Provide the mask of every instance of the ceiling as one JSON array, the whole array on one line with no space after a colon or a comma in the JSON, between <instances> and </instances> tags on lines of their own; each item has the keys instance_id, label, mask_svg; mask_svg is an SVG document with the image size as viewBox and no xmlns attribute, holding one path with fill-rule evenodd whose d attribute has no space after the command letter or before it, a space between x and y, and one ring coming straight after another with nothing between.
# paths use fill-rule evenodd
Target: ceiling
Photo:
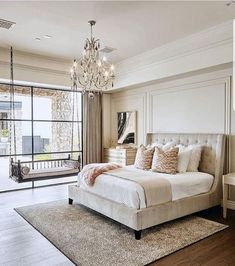
<instances>
[{"instance_id":1,"label":"ceiling","mask_svg":"<svg viewBox=\"0 0 235 266\"><path fill-rule=\"evenodd\" d=\"M11 30L0 29L0 46L5 47L13 46L17 50L53 57L68 59L72 59L79 56L82 50L85 38L89 36L89 28L87 21L91 19L98 20L94 30L95 37L99 38L102 46L109 46L118 49L109 55L115 63L124 59L157 47L175 40L231 19L235 17L235 5L227 7L224 2L218 1L210 1L208 2L196 1L191 2L187 1L163 1L147 2L141 1L93 2L63 1L53 2L39 1L33 2L1 1L0 18L16 22L16 24ZM52 35L50 39L43 38L44 35ZM39 37L42 41L35 41Z\"/></svg>"}]
</instances>

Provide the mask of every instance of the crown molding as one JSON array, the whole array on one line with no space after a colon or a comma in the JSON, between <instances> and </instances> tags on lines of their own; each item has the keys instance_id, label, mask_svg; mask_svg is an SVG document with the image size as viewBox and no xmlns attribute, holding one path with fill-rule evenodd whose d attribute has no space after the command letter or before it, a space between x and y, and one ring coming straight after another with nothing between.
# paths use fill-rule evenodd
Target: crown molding
<instances>
[{"instance_id":1,"label":"crown molding","mask_svg":"<svg viewBox=\"0 0 235 266\"><path fill-rule=\"evenodd\" d=\"M69 75L69 70L71 66L71 62L68 60L66 60L58 58L54 58L41 55L37 54L34 54L16 50L14 50L14 66L18 68L24 69L28 69L36 71L41 71L61 73L68 73ZM0 64L5 66L10 64L10 51L9 49L0 47Z\"/></svg>"},{"instance_id":2,"label":"crown molding","mask_svg":"<svg viewBox=\"0 0 235 266\"><path fill-rule=\"evenodd\" d=\"M50 84L64 86L70 86L70 75L69 70L72 63L67 60L59 59L42 56L35 54L28 53L14 50L14 78L20 82L42 83L45 84ZM10 53L9 49L4 48L0 48L0 78L8 80L10 76Z\"/></svg>"},{"instance_id":3,"label":"crown molding","mask_svg":"<svg viewBox=\"0 0 235 266\"><path fill-rule=\"evenodd\" d=\"M20 70L29 70L31 72L35 72L48 73L58 75L64 75L68 77L69 80L70 76L68 72L60 70L46 68L33 66L29 65L20 64L16 63L14 63L14 68ZM0 67L2 66L8 68L10 68L10 63L2 61L0 61Z\"/></svg>"},{"instance_id":4,"label":"crown molding","mask_svg":"<svg viewBox=\"0 0 235 266\"><path fill-rule=\"evenodd\" d=\"M127 87L139 85L144 83L153 82L157 80L204 69L232 62L233 40L233 25L232 20L196 33L154 49L124 60L116 64L116 78L114 87L107 92L112 92L118 89L121 90ZM48 75L64 76L63 84L68 77L71 64L70 60L55 58L14 50L14 66L16 70L27 72L36 72ZM3 68L9 67L9 49L0 47L0 74L5 78L6 72Z\"/></svg>"},{"instance_id":5,"label":"crown molding","mask_svg":"<svg viewBox=\"0 0 235 266\"><path fill-rule=\"evenodd\" d=\"M188 36L165 45L146 52L120 62L116 66L117 72L114 90L131 86L168 77L202 69L232 62L233 30L233 25L232 20L218 25Z\"/></svg>"}]
</instances>

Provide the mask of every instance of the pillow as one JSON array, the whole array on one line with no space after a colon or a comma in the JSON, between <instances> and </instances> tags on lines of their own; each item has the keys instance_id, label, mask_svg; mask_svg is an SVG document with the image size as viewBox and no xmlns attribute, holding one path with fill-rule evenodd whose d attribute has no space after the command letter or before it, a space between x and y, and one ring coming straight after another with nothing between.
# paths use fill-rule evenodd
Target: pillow
<instances>
[{"instance_id":1,"label":"pillow","mask_svg":"<svg viewBox=\"0 0 235 266\"><path fill-rule=\"evenodd\" d=\"M188 172L197 172L198 170L199 165L201 158L202 147L199 145L189 145L188 148L191 149L191 154L189 162L187 169Z\"/></svg>"},{"instance_id":2,"label":"pillow","mask_svg":"<svg viewBox=\"0 0 235 266\"><path fill-rule=\"evenodd\" d=\"M164 151L168 150L174 147L175 147L176 142L169 142L164 145L160 143L154 143L153 142L152 147L156 148L156 147L163 150ZM152 167L150 168L154 169L157 164L157 155L156 157L154 152L152 163ZM176 146L177 147L180 145Z\"/></svg>"},{"instance_id":3,"label":"pillow","mask_svg":"<svg viewBox=\"0 0 235 266\"><path fill-rule=\"evenodd\" d=\"M170 149L174 147L175 147L176 143L177 142L171 141L173 142L169 142L163 145L162 149L165 151Z\"/></svg>"},{"instance_id":4,"label":"pillow","mask_svg":"<svg viewBox=\"0 0 235 266\"><path fill-rule=\"evenodd\" d=\"M66 167L74 169L79 169L80 164L79 161L75 160L71 160L67 159L69 160L64 160L63 162L63 166Z\"/></svg>"},{"instance_id":5,"label":"pillow","mask_svg":"<svg viewBox=\"0 0 235 266\"><path fill-rule=\"evenodd\" d=\"M155 151L153 156L152 171L154 172L158 172L170 174L176 174L177 170L178 162L178 156L179 148L177 147L173 148L169 150L164 151L164 150L157 147L155 147Z\"/></svg>"},{"instance_id":6,"label":"pillow","mask_svg":"<svg viewBox=\"0 0 235 266\"><path fill-rule=\"evenodd\" d=\"M191 149L188 147L179 147L178 159L178 163L177 170L179 173L183 173L186 172L188 167L191 156L192 149Z\"/></svg>"},{"instance_id":7,"label":"pillow","mask_svg":"<svg viewBox=\"0 0 235 266\"><path fill-rule=\"evenodd\" d=\"M176 144L176 142L172 141L173 142L168 142L165 144L159 143L155 142L157 143L152 143L152 144L147 146L147 148L153 148L157 147L163 149L163 150L167 150L174 147Z\"/></svg>"},{"instance_id":8,"label":"pillow","mask_svg":"<svg viewBox=\"0 0 235 266\"><path fill-rule=\"evenodd\" d=\"M154 149L152 148L147 148L143 145L142 145L138 148L135 160L134 167L140 169L144 170L148 170L151 169L152 159L154 151Z\"/></svg>"},{"instance_id":9,"label":"pillow","mask_svg":"<svg viewBox=\"0 0 235 266\"><path fill-rule=\"evenodd\" d=\"M201 161L198 168L200 172L204 172L213 175L215 174L215 170L216 156L216 151L211 148L213 147L209 146L203 146L201 152Z\"/></svg>"},{"instance_id":10,"label":"pillow","mask_svg":"<svg viewBox=\"0 0 235 266\"><path fill-rule=\"evenodd\" d=\"M30 168L26 166L21 166L21 175L24 176L28 175L30 171Z\"/></svg>"}]
</instances>

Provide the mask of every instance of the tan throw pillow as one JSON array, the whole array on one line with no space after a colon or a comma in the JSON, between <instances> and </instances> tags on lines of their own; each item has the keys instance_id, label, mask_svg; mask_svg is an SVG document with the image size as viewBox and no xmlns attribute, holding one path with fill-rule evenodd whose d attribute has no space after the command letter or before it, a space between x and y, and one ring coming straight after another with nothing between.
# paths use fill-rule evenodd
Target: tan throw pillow
<instances>
[{"instance_id":1,"label":"tan throw pillow","mask_svg":"<svg viewBox=\"0 0 235 266\"><path fill-rule=\"evenodd\" d=\"M153 157L152 167L152 171L157 172L165 173L170 174L176 174L177 170L178 162L178 155L179 149L178 147L170 149L165 151L156 147L155 146L155 151Z\"/></svg>"},{"instance_id":2,"label":"tan throw pillow","mask_svg":"<svg viewBox=\"0 0 235 266\"><path fill-rule=\"evenodd\" d=\"M134 167L140 169L144 170L148 170L151 169L152 159L154 151L154 149L152 148L147 149L144 145L142 145L138 148L135 160Z\"/></svg>"},{"instance_id":3,"label":"tan throw pillow","mask_svg":"<svg viewBox=\"0 0 235 266\"><path fill-rule=\"evenodd\" d=\"M215 171L216 155L216 154L215 150L208 146L204 146L202 147L201 160L199 164L199 172L203 172L208 173L212 175L214 175Z\"/></svg>"}]
</instances>

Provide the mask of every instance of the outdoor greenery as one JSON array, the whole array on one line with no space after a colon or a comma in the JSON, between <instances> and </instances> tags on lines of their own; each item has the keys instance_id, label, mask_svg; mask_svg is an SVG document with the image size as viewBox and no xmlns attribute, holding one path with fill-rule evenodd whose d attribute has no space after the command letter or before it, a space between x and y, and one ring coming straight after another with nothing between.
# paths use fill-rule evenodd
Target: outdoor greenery
<instances>
[{"instance_id":1,"label":"outdoor greenery","mask_svg":"<svg viewBox=\"0 0 235 266\"><path fill-rule=\"evenodd\" d=\"M2 129L1 132L1 137L6 137L6 139L9 135L9 133L8 129Z\"/></svg>"},{"instance_id":2,"label":"outdoor greenery","mask_svg":"<svg viewBox=\"0 0 235 266\"><path fill-rule=\"evenodd\" d=\"M52 159L52 154L38 154L40 155L35 155L35 159L38 160L48 160ZM48 145L45 145L44 150L45 153L49 153L51 152L51 148L49 143Z\"/></svg>"},{"instance_id":3,"label":"outdoor greenery","mask_svg":"<svg viewBox=\"0 0 235 266\"><path fill-rule=\"evenodd\" d=\"M35 155L34 158L36 160L48 160L52 159L52 155L50 154L38 154L40 155Z\"/></svg>"}]
</instances>

